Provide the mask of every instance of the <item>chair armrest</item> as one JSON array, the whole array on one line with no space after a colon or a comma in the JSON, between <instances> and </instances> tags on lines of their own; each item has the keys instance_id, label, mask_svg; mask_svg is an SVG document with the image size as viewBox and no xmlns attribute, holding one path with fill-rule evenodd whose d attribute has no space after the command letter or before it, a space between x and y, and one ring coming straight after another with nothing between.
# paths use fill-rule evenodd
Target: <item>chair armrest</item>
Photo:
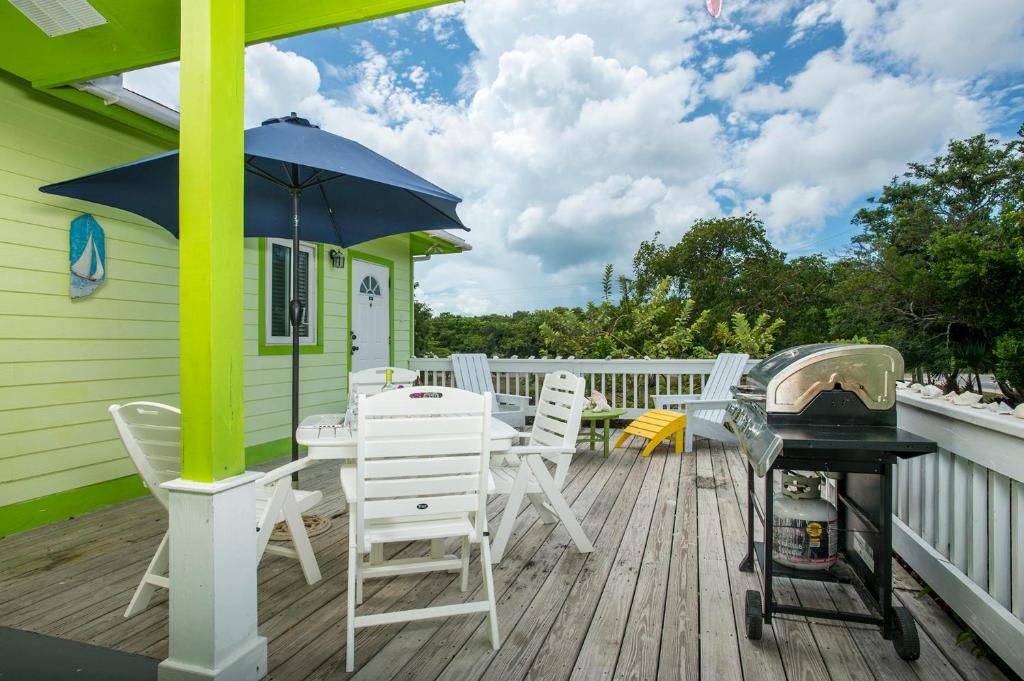
<instances>
[{"instance_id":1,"label":"chair armrest","mask_svg":"<svg viewBox=\"0 0 1024 681\"><path fill-rule=\"evenodd\" d=\"M524 409L529 406L530 398L529 396L516 395L508 394L494 393L494 396L497 402L502 405L519 407L520 409Z\"/></svg>"},{"instance_id":2,"label":"chair armrest","mask_svg":"<svg viewBox=\"0 0 1024 681\"><path fill-rule=\"evenodd\" d=\"M283 478L289 477L294 473L298 472L320 461L308 458L310 457L303 457L297 460L289 462L269 471L262 477L255 481L256 487L263 487L274 483Z\"/></svg>"},{"instance_id":3,"label":"chair armrest","mask_svg":"<svg viewBox=\"0 0 1024 681\"><path fill-rule=\"evenodd\" d=\"M652 396L655 404L657 408L664 408L664 405L677 405L700 400L700 394L677 394L673 395L667 394L657 394Z\"/></svg>"}]
</instances>

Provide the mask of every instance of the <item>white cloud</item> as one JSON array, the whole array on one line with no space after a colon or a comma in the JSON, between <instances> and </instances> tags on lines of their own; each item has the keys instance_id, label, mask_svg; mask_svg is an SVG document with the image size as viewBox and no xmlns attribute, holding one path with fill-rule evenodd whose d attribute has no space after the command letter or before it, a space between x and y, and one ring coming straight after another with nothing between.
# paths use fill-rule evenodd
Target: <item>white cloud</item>
<instances>
[{"instance_id":1,"label":"white cloud","mask_svg":"<svg viewBox=\"0 0 1024 681\"><path fill-rule=\"evenodd\" d=\"M460 27L463 15L464 5L459 2L432 7L422 13L416 24L416 29L421 32L429 32L437 42L451 46L453 38Z\"/></svg>"},{"instance_id":2,"label":"white cloud","mask_svg":"<svg viewBox=\"0 0 1024 681\"><path fill-rule=\"evenodd\" d=\"M979 92L978 79L997 70L1022 69L1010 56L1024 21L1001 0L989 4L1004 9L987 30L946 0L728 0L722 19L710 19L700 0L471 0L420 14L412 27L445 44L454 41L460 21L477 50L463 67L459 101L445 101L425 86L438 64L428 69L398 44L359 45L361 61L345 73L356 81L345 93L324 94L315 62L271 45L253 46L247 54L247 124L294 110L334 132L356 139L465 198L459 213L471 228L472 253L436 258L416 268L423 296L435 309L472 313L578 303L597 292L601 265L610 261L627 273L636 243L660 230L666 242L675 241L695 219L756 209L780 246L800 246L820 239L822 225L864 192L877 189L910 161L929 157L949 139L984 130L995 107ZM812 56L787 79L773 78L773 54L721 46L749 41L754 33L792 26L793 51L804 37L824 25L840 25L846 39ZM970 46L987 45L969 56L946 35L932 36L934 47L915 29L928 24L932 4L936 27L963 20L952 32ZM148 77L149 86L168 97L177 74L166 67ZM390 35L398 24L391 20L379 35ZM1005 41L995 46L986 34Z\"/></svg>"},{"instance_id":3,"label":"white cloud","mask_svg":"<svg viewBox=\"0 0 1024 681\"><path fill-rule=\"evenodd\" d=\"M847 38L846 47L851 51L882 55L926 73L958 78L975 77L980 73L1019 70L1024 49L1024 3L1019 0L991 0L981 3L952 0L819 0L802 9L793 22L794 32L790 42L798 41L810 30L824 24L840 24Z\"/></svg>"},{"instance_id":4,"label":"white cloud","mask_svg":"<svg viewBox=\"0 0 1024 681\"><path fill-rule=\"evenodd\" d=\"M744 50L733 55L726 60L725 69L716 75L709 84L707 90L709 95L716 99L728 99L735 96L745 89L754 81L756 74L762 63L762 59L749 50Z\"/></svg>"},{"instance_id":5,"label":"white cloud","mask_svg":"<svg viewBox=\"0 0 1024 681\"><path fill-rule=\"evenodd\" d=\"M418 89L422 89L429 77L429 73L422 65L415 65L407 72L406 76L414 85Z\"/></svg>"}]
</instances>

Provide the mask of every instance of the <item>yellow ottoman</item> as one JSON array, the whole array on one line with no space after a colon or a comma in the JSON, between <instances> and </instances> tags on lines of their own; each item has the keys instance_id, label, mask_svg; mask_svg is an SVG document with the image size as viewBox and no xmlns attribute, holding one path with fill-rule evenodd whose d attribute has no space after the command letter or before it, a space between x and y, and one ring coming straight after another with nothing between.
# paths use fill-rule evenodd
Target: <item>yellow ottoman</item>
<instances>
[{"instance_id":1,"label":"yellow ottoman","mask_svg":"<svg viewBox=\"0 0 1024 681\"><path fill-rule=\"evenodd\" d=\"M638 436L650 440L642 452L643 457L649 456L656 446L675 434L675 450L677 454L681 454L683 450L686 418L686 414L658 409L648 411L630 423L625 429L615 445L617 449L629 436Z\"/></svg>"}]
</instances>

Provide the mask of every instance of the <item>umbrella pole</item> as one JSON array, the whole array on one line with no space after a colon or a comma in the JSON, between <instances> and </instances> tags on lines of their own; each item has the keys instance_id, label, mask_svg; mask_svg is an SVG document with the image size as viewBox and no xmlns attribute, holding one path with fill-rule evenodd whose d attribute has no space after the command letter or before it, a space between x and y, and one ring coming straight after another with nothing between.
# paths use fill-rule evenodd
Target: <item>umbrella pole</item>
<instances>
[{"instance_id":1,"label":"umbrella pole","mask_svg":"<svg viewBox=\"0 0 1024 681\"><path fill-rule=\"evenodd\" d=\"M300 348L299 326L302 315L302 307L299 298L299 251L300 247L299 232L299 200L300 192L297 187L290 190L292 201L293 239L292 250L292 298L290 307L292 338L292 371L291 410L292 414L291 441L291 460L295 462L298 458L297 430L299 423L299 388ZM293 482L298 482L298 472L292 474Z\"/></svg>"}]
</instances>

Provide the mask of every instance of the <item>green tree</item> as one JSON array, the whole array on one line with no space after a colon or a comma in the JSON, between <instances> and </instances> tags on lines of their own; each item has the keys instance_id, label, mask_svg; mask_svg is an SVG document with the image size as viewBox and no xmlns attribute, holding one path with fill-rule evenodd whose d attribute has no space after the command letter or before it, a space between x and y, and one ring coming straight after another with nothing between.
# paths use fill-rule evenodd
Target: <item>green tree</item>
<instances>
[{"instance_id":1,"label":"green tree","mask_svg":"<svg viewBox=\"0 0 1024 681\"><path fill-rule=\"evenodd\" d=\"M1024 339L1024 301L1018 292L1024 289L1024 265L1020 256L1024 235L1020 218L1024 188L1024 127L1016 139L1004 143L981 135L950 142L945 153L929 163L912 163L902 178L895 178L853 220L864 229L854 240L855 250L848 264L850 274L840 285L839 303L832 315L834 335L867 335L874 340L899 347L909 365L946 377L947 387L954 387L959 377L997 369L997 344L1002 338L1004 354ZM1004 392L1019 399L1022 386L1012 384L1009 374L1002 374Z\"/></svg>"}]
</instances>

